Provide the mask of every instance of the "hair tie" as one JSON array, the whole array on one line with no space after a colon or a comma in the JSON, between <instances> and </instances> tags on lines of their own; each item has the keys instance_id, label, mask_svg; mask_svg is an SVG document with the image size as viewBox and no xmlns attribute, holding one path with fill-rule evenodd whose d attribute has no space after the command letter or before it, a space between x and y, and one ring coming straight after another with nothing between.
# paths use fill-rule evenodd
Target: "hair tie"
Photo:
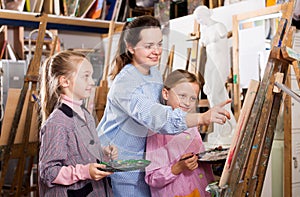
<instances>
[{"instance_id":1,"label":"hair tie","mask_svg":"<svg viewBox=\"0 0 300 197\"><path fill-rule=\"evenodd\" d=\"M137 18L135 17L130 17L132 18L128 18L127 17L126 22L131 22L135 19Z\"/></svg>"}]
</instances>

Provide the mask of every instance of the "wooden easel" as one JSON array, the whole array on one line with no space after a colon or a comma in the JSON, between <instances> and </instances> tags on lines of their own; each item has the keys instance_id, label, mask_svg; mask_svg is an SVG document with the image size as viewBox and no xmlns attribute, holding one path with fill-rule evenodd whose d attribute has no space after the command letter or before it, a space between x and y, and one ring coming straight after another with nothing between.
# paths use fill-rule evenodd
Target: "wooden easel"
<instances>
[{"instance_id":1,"label":"wooden easel","mask_svg":"<svg viewBox=\"0 0 300 197\"><path fill-rule=\"evenodd\" d=\"M189 70L189 65L190 61L191 51L192 49L191 48L187 48L187 57L185 70Z\"/></svg>"},{"instance_id":2,"label":"wooden easel","mask_svg":"<svg viewBox=\"0 0 300 197\"><path fill-rule=\"evenodd\" d=\"M233 101L234 113L236 120L239 118L241 106L242 103L240 97L241 99L240 86L239 61L239 45L240 41L239 36L239 31L240 21L251 19L267 15L279 13L281 11L282 7L281 5L278 5L274 6L263 8L259 10L233 15L232 20L232 28L233 50L233 62L232 71L233 93Z\"/></svg>"},{"instance_id":3,"label":"wooden easel","mask_svg":"<svg viewBox=\"0 0 300 197\"><path fill-rule=\"evenodd\" d=\"M173 66L174 57L175 49L175 45L172 45L170 52L168 56L168 59L166 65L164 69L163 75L161 76L163 76L163 80L165 80L169 73L170 74L172 72Z\"/></svg>"},{"instance_id":4,"label":"wooden easel","mask_svg":"<svg viewBox=\"0 0 300 197\"><path fill-rule=\"evenodd\" d=\"M2 169L0 183L1 192L5 182L5 177L8 171L9 163L13 158L18 160L16 169L13 176L13 182L10 187L9 196L17 196L26 195L31 191L37 191L37 186L30 185L30 177L35 157L38 155L38 128L37 103L32 95L37 95L37 88L39 77L39 71L43 45L47 22L47 15L43 15L39 17L40 21L38 36L34 56L28 67L24 82L23 88L21 89L20 96L17 103L10 130L2 130L1 140L3 140L4 145L1 146L2 152L1 158L2 162ZM17 140L20 131L22 132L20 141ZM9 139L2 139L5 132ZM21 126L21 117L25 120ZM27 174L24 173L26 165L27 167Z\"/></svg>"},{"instance_id":5,"label":"wooden easel","mask_svg":"<svg viewBox=\"0 0 300 197\"><path fill-rule=\"evenodd\" d=\"M240 140L240 144L236 149L236 156L235 160L231 160L232 171L227 176L226 184L222 183L220 186L221 196L233 196L237 197L250 196L260 196L271 151L274 134L281 103L282 105L283 92L274 92L274 83L280 78L276 76L283 75L282 83L286 83L287 75L289 69L289 65L293 63L294 59L289 56L286 52L287 48L291 48L293 37L295 31L295 27L290 27L291 23L291 15L293 11L295 1L292 0L288 3L282 4L282 17L276 35L273 40L272 44L272 48L262 81L257 92L255 100L248 119L244 120L240 115L238 122L238 126L241 121L245 122L244 130ZM229 162L228 157L225 166ZM224 171L220 179L222 180L224 173Z\"/></svg>"},{"instance_id":6,"label":"wooden easel","mask_svg":"<svg viewBox=\"0 0 300 197\"><path fill-rule=\"evenodd\" d=\"M189 70L190 71L195 74L201 70L198 65L198 56L199 52L198 47L199 49L200 30L200 25L196 22L198 21L194 20L194 32L190 33L189 37L189 41L193 41L192 46L190 59L191 59L189 63L190 63ZM205 73L201 73L202 75Z\"/></svg>"},{"instance_id":7,"label":"wooden easel","mask_svg":"<svg viewBox=\"0 0 300 197\"><path fill-rule=\"evenodd\" d=\"M115 24L117 21L118 16L121 5L121 1L117 0L115 4L113 15L109 25L108 42L108 46L106 52L104 69L103 73L102 78L98 87L96 87L95 94L95 99L94 104L95 102L95 110L97 121L97 122L100 121L103 115L105 109L107 96L109 88L108 87L108 83L107 79L110 65L110 60L112 43L113 37L115 30Z\"/></svg>"}]
</instances>

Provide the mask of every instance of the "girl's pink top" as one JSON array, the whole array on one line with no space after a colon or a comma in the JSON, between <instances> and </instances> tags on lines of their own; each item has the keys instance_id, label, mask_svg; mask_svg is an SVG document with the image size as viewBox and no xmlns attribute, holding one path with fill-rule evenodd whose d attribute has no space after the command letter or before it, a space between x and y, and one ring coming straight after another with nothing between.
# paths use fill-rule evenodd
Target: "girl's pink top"
<instances>
[{"instance_id":1,"label":"girl's pink top","mask_svg":"<svg viewBox=\"0 0 300 197\"><path fill-rule=\"evenodd\" d=\"M145 180L150 186L152 197L171 196L185 196L190 194L193 192L199 192L201 197L207 196L207 197L212 195L205 191L206 186L215 180L212 172L211 165L200 162L198 168L192 171L186 170L178 175L172 174L171 167L180 159L183 154L190 153L197 153L205 151L205 148L197 128L195 127L187 130L177 135L168 135L156 134L149 136L147 140L146 159L151 161L151 163L146 169L146 173Z\"/></svg>"}]
</instances>

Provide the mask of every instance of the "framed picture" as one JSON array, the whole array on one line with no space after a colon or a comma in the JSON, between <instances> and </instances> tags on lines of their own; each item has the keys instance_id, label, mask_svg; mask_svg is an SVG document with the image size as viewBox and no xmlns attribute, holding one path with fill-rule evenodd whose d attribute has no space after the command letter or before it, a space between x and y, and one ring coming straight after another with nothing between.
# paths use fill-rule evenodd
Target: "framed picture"
<instances>
[{"instance_id":1,"label":"framed picture","mask_svg":"<svg viewBox=\"0 0 300 197\"><path fill-rule=\"evenodd\" d=\"M79 0L77 9L76 10L75 16L78 17L85 17L85 16L90 9L96 1L97 0Z\"/></svg>"},{"instance_id":2,"label":"framed picture","mask_svg":"<svg viewBox=\"0 0 300 197\"><path fill-rule=\"evenodd\" d=\"M23 11L25 3L25 0L1 0L3 10L4 9L12 10Z\"/></svg>"},{"instance_id":3,"label":"framed picture","mask_svg":"<svg viewBox=\"0 0 300 197\"><path fill-rule=\"evenodd\" d=\"M75 16L76 10L77 9L79 0L63 0L63 7L64 13L62 13L66 16Z\"/></svg>"}]
</instances>

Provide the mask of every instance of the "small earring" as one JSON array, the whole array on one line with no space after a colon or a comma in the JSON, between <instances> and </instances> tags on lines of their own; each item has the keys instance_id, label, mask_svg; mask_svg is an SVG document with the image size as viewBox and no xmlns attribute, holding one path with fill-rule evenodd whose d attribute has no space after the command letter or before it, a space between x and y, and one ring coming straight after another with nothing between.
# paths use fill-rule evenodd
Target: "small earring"
<instances>
[{"instance_id":1,"label":"small earring","mask_svg":"<svg viewBox=\"0 0 300 197\"><path fill-rule=\"evenodd\" d=\"M163 102L164 105L166 105L168 100L166 99L164 99Z\"/></svg>"}]
</instances>

